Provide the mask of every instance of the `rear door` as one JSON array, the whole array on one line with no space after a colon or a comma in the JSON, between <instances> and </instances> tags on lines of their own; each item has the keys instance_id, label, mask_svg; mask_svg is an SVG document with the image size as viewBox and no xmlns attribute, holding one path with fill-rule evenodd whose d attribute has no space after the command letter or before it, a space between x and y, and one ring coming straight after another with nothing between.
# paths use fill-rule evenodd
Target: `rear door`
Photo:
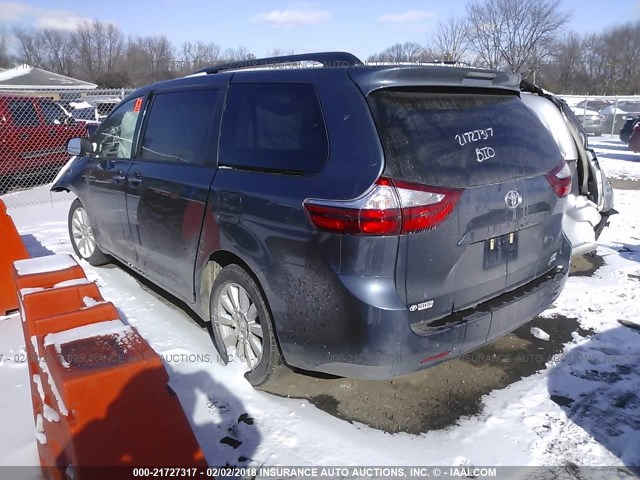
<instances>
[{"instance_id":1,"label":"rear door","mask_svg":"<svg viewBox=\"0 0 640 480\"><path fill-rule=\"evenodd\" d=\"M97 145L96 152L88 164L87 169L88 195L82 199L89 214L98 243L102 248L124 260L131 263L135 263L135 250L131 237L127 215L125 193L126 177L133 162L133 155L139 129L144 103L144 97L136 97L118 107L109 118L104 121L94 135L93 140Z\"/></svg>"},{"instance_id":2,"label":"rear door","mask_svg":"<svg viewBox=\"0 0 640 480\"><path fill-rule=\"evenodd\" d=\"M221 111L225 93L225 86L222 80L220 85L209 87L156 92L152 97L137 158L128 174L126 183L128 216L137 254L137 266L151 278L176 294L188 300L194 300L193 280L195 262L210 186L216 170L217 140Z\"/></svg>"},{"instance_id":3,"label":"rear door","mask_svg":"<svg viewBox=\"0 0 640 480\"><path fill-rule=\"evenodd\" d=\"M432 93L421 91L382 91L370 95L369 100L384 147L387 163L384 175L409 182L462 190L453 214L435 229L405 236L401 239L398 272L406 272L406 303L422 310L420 318L434 319L473 306L547 272L553 255L561 246L561 223L564 206L544 176L562 161L557 146L545 128L515 93Z\"/></svg>"}]
</instances>

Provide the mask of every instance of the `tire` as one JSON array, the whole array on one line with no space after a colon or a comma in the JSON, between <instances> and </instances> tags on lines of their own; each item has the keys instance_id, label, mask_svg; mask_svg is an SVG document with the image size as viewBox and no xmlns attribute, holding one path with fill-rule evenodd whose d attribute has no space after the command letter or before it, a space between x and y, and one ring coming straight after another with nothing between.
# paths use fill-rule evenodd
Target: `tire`
<instances>
[{"instance_id":1,"label":"tire","mask_svg":"<svg viewBox=\"0 0 640 480\"><path fill-rule=\"evenodd\" d=\"M100 250L95 241L88 215L82 203L79 199L75 199L71 204L68 217L68 229L71 244L75 253L80 259L85 259L91 266L100 266L109 263L109 258Z\"/></svg>"},{"instance_id":2,"label":"tire","mask_svg":"<svg viewBox=\"0 0 640 480\"><path fill-rule=\"evenodd\" d=\"M210 313L212 336L220 339L229 357L233 356L244 362L249 371L245 373L245 378L254 386L264 385L275 380L284 367L282 363L278 346L274 334L271 314L263 295L253 279L244 269L237 265L232 264L223 268L214 280L210 297ZM259 342L261 353L257 346L255 342ZM242 297L245 293L247 298Z\"/></svg>"}]
</instances>

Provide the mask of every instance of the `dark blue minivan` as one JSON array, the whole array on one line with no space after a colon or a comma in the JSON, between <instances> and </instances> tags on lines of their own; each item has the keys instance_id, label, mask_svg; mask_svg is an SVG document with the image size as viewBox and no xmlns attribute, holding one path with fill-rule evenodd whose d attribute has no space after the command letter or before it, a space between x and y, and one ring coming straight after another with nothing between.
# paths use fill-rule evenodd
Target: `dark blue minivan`
<instances>
[{"instance_id":1,"label":"dark blue minivan","mask_svg":"<svg viewBox=\"0 0 640 480\"><path fill-rule=\"evenodd\" d=\"M381 379L419 370L473 350L529 321L550 305L559 294L567 277L571 248L562 230L562 217L572 177L548 131L519 98L519 76L502 72L442 66L366 66L350 54L336 52L261 59L212 67L191 76L147 86L130 94L104 121L91 139L73 139L67 149L75 158L51 189L72 191L77 197L69 211L69 231L75 253L95 266L117 258L186 303L209 324L215 346L225 362L235 358L247 364L247 379L256 386L273 379L283 365L355 378Z\"/></svg>"}]
</instances>

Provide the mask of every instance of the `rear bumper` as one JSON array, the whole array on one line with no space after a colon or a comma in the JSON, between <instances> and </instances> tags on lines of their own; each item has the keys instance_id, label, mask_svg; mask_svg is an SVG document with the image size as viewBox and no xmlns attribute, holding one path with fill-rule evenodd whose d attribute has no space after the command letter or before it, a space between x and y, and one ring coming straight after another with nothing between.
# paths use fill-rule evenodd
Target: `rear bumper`
<instances>
[{"instance_id":1,"label":"rear bumper","mask_svg":"<svg viewBox=\"0 0 640 480\"><path fill-rule=\"evenodd\" d=\"M438 322L439 327L409 325L407 310L382 310L369 306L366 313L367 329L361 332L360 338L342 347L338 353L326 352L327 361L315 366L312 370L352 378L371 380L379 380L418 371L472 351L518 328L549 307L559 295L566 281L571 254L571 246L565 237L553 270L531 282L475 307L455 314Z\"/></svg>"}]
</instances>

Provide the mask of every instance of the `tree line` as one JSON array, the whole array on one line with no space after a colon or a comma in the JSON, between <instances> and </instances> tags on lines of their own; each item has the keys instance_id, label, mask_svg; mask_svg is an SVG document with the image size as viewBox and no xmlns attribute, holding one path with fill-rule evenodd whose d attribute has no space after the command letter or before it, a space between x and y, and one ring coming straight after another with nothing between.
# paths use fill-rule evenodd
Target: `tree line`
<instances>
[{"instance_id":1,"label":"tree line","mask_svg":"<svg viewBox=\"0 0 640 480\"><path fill-rule=\"evenodd\" d=\"M633 94L640 92L640 64L636 61L640 52L640 22L619 25L601 32L582 35L565 30L571 15L561 10L560 0L470 0L463 15L438 23L433 33L423 44L411 42L397 43L368 58L369 62L433 62L445 61L486 68L514 71L553 92L594 95ZM127 37L120 28L112 24L94 20L73 31L19 28L0 30L0 68L17 63L25 63L61 74L89 81L106 88L133 87L180 76L217 63L255 58L254 54L243 47L224 49L214 42L186 42L176 47L164 36ZM8 49L9 34L13 36L18 48L17 54L10 55ZM273 49L269 56L294 53Z\"/></svg>"},{"instance_id":2,"label":"tree line","mask_svg":"<svg viewBox=\"0 0 640 480\"><path fill-rule=\"evenodd\" d=\"M135 87L188 74L205 67L222 62L253 59L254 55L244 47L222 49L218 44L211 42L186 42L176 48L165 35L137 37L126 36L120 28L112 24L95 20L84 24L74 31L51 29L15 28L9 32L5 29L0 32L0 68L23 63L57 73L98 84L101 88ZM18 54L11 55L8 50L8 39L11 33L18 45Z\"/></svg>"}]
</instances>

